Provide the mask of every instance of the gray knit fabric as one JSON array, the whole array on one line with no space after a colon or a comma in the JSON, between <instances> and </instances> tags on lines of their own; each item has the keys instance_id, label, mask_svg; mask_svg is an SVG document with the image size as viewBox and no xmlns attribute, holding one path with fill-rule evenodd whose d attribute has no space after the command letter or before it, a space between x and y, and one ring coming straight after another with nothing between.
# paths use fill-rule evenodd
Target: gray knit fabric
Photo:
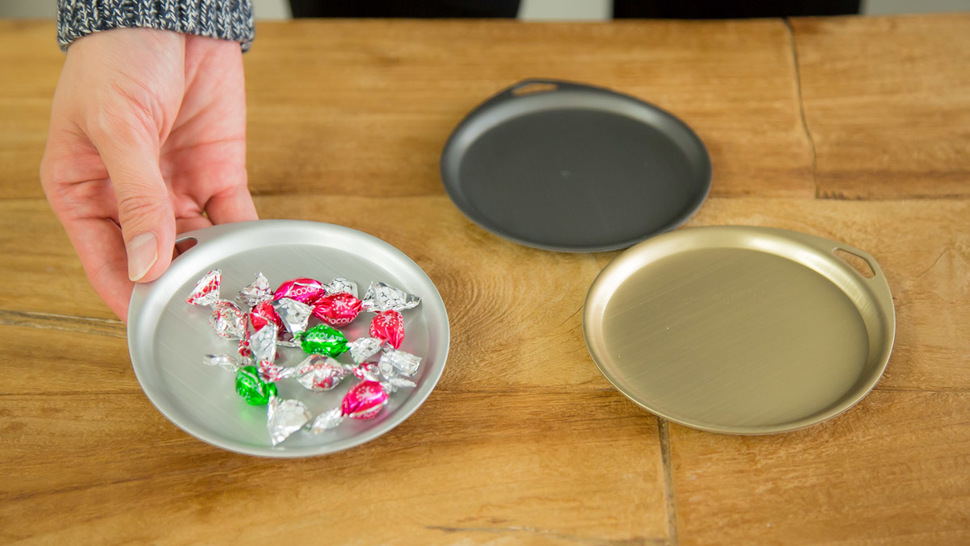
<instances>
[{"instance_id":1,"label":"gray knit fabric","mask_svg":"<svg viewBox=\"0 0 970 546\"><path fill-rule=\"evenodd\" d=\"M66 51L71 42L94 32L119 28L144 27L229 40L241 42L243 51L248 50L254 38L253 15L251 0L58 0L58 40L61 48Z\"/></svg>"}]
</instances>

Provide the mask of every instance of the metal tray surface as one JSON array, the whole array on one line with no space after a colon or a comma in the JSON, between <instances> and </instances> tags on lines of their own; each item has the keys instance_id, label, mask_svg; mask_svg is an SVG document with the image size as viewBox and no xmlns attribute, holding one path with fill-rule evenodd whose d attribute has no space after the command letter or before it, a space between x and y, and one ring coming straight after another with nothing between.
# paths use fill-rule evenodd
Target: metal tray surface
<instances>
[{"instance_id":1,"label":"metal tray surface","mask_svg":"<svg viewBox=\"0 0 970 546\"><path fill-rule=\"evenodd\" d=\"M707 197L711 182L711 162L704 144L686 124L666 111L631 96L588 85L554 80L526 80L510 87L481 104L457 126L443 150L440 168L445 188L455 205L470 219L486 230L518 243L547 250L578 252L604 251L625 248L653 234L672 229L687 220Z\"/></svg>"},{"instance_id":2,"label":"metal tray surface","mask_svg":"<svg viewBox=\"0 0 970 546\"><path fill-rule=\"evenodd\" d=\"M408 418L427 399L443 372L449 347L449 324L443 301L431 280L412 259L382 240L350 228L306 221L269 220L216 226L184 234L178 241L196 240L196 244L173 261L168 271L155 282L135 286L129 310L128 340L131 359L138 380L149 399L165 417L196 438L228 450L256 456L288 458L327 454L357 446L381 436ZM406 337L401 349L423 358L413 389L400 389L376 419L365 421L349 420L319 436L301 430L276 447L272 447L266 427L266 408L249 406L235 394L233 373L201 364L204 353L235 354L237 342L216 337L208 323L209 309L186 304L185 299L201 276L213 268L222 268L222 295L230 300L261 271L274 287L295 277L313 277L325 282L340 276L357 282L362 293L372 281L382 281L420 296L421 305L404 313ZM291 379L277 383L281 396L303 400L314 416L339 404L343 395L355 381L349 378L334 390L323 393L309 392ZM364 315L343 329L350 340L367 334L368 322ZM280 364L293 365L306 357L300 349L280 349Z\"/></svg>"},{"instance_id":3,"label":"metal tray surface","mask_svg":"<svg viewBox=\"0 0 970 546\"><path fill-rule=\"evenodd\" d=\"M772 434L806 427L838 415L860 401L875 385L887 366L894 340L895 316L889 285L875 260L863 251L827 239L779 229L734 226L692 228L664 234L634 246L612 261L593 282L584 307L583 326L587 346L600 371L627 397L658 416L696 429L731 434ZM838 256L839 250L864 260L873 276L868 277Z\"/></svg>"}]
</instances>

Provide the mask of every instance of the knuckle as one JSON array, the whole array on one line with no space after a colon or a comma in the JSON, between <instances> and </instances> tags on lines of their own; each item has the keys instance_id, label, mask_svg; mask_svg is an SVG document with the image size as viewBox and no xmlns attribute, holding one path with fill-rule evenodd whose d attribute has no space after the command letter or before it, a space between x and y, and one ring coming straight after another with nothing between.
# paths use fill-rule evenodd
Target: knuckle
<instances>
[{"instance_id":1,"label":"knuckle","mask_svg":"<svg viewBox=\"0 0 970 546\"><path fill-rule=\"evenodd\" d=\"M157 114L159 110L156 100L150 92L138 85L127 82L112 81L98 91L99 97L94 106L94 111L88 116L89 130L92 136L97 139L138 138L149 136L159 125Z\"/></svg>"},{"instance_id":2,"label":"knuckle","mask_svg":"<svg viewBox=\"0 0 970 546\"><path fill-rule=\"evenodd\" d=\"M127 195L119 196L118 205L118 209L119 219L122 224L146 222L151 222L161 214L164 213L165 207L164 197L155 195L155 192L150 191L142 193L129 192Z\"/></svg>"}]
</instances>

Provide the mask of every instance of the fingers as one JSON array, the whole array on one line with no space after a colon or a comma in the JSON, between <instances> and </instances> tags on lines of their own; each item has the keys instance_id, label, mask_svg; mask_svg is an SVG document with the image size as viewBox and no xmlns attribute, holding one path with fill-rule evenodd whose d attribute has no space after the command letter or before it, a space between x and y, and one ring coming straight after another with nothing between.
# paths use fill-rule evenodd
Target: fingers
<instances>
[{"instance_id":1,"label":"fingers","mask_svg":"<svg viewBox=\"0 0 970 546\"><path fill-rule=\"evenodd\" d=\"M122 321L127 322L127 313L134 284L128 277L127 255L121 236L121 229L110 219L77 219L65 217L62 221L87 275L89 282L101 298Z\"/></svg>"},{"instance_id":2,"label":"fingers","mask_svg":"<svg viewBox=\"0 0 970 546\"><path fill-rule=\"evenodd\" d=\"M140 129L138 123L130 123L139 116L128 114L111 113L90 131L92 141L100 153L112 182L117 201L118 213L127 259L127 276L131 281L144 282L154 280L163 273L171 261L176 228L170 193L159 168L159 153L158 136L149 128Z\"/></svg>"},{"instance_id":3,"label":"fingers","mask_svg":"<svg viewBox=\"0 0 970 546\"><path fill-rule=\"evenodd\" d=\"M230 187L212 196L206 205L206 212L210 220L215 224L257 220L258 216L251 195L243 181L242 185Z\"/></svg>"}]
</instances>

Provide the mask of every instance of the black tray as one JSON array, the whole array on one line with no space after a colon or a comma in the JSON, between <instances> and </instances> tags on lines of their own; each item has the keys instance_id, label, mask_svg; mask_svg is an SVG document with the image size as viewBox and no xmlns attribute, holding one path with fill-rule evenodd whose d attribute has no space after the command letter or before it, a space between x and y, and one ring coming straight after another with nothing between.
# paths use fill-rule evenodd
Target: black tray
<instances>
[{"instance_id":1,"label":"black tray","mask_svg":"<svg viewBox=\"0 0 970 546\"><path fill-rule=\"evenodd\" d=\"M687 220L705 200L711 184L711 162L704 144L686 124L660 108L635 98L601 88L556 80L526 80L510 87L481 104L458 125L445 146L441 161L441 173L446 190L457 207L470 219L490 232L528 246L556 251L591 252L625 248L652 235L675 228Z\"/></svg>"}]
</instances>

